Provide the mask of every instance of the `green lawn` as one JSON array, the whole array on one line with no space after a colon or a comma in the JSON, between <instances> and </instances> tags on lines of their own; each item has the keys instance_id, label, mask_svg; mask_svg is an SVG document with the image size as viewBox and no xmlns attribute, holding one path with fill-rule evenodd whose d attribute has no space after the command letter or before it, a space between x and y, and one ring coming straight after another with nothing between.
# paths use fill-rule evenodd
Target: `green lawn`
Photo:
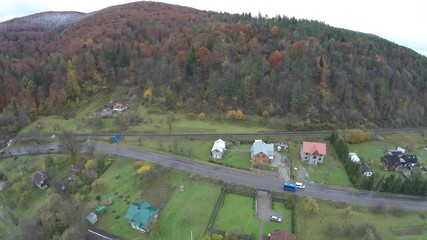
<instances>
[{"instance_id":1,"label":"green lawn","mask_svg":"<svg viewBox=\"0 0 427 240\"><path fill-rule=\"evenodd\" d=\"M126 214L128 206L125 201L127 199L134 203L139 198L142 191L138 185L134 182L133 168L134 160L126 158L117 158L100 178L106 181L105 187L96 191L92 191L90 197L91 201L90 203L95 208L98 206L94 200L96 195L101 195L102 202L111 197L114 202L112 206L107 206L106 211L103 215L99 217L99 221L94 226L116 235L129 239L139 236L139 234L136 230L132 229L129 223L123 218ZM115 219L116 215L121 217L119 219ZM120 176L117 180L116 176ZM123 198L119 198L120 194ZM128 199L125 195L129 195Z\"/></svg>"},{"instance_id":2,"label":"green lawn","mask_svg":"<svg viewBox=\"0 0 427 240\"><path fill-rule=\"evenodd\" d=\"M25 217L31 217L35 215L38 209L45 201L48 197L48 190L41 190L34 186L32 182L33 177L36 171L44 168L44 162L45 156L41 155L27 155L23 156L2 158L0 162L0 170L5 174L8 179L8 187L0 193L0 204L2 204L6 217L0 225L0 237L1 239L17 230L17 227L12 223L12 216L18 219ZM26 189L30 192L25 199L26 203L27 204L23 205L19 201L22 200L21 195L23 193L22 189ZM8 203L15 200L18 205L18 207L12 210L8 208ZM13 228L9 225L13 224Z\"/></svg>"},{"instance_id":3,"label":"green lawn","mask_svg":"<svg viewBox=\"0 0 427 240\"><path fill-rule=\"evenodd\" d=\"M210 153L212 145L215 140L185 139L159 138L156 139L150 138L148 139L143 139L143 147L147 149L152 149L157 151L161 151L186 157L197 160L206 161L210 160ZM139 147L139 139L132 139L132 145Z\"/></svg>"},{"instance_id":4,"label":"green lawn","mask_svg":"<svg viewBox=\"0 0 427 240\"><path fill-rule=\"evenodd\" d=\"M167 120L169 112L158 113L154 113L148 107L141 105L138 110L143 118L143 122L137 125L129 127L126 131L129 132L152 133L229 133L256 132L268 132L273 130L258 124L259 116L248 116L241 121L226 120L224 115L217 114L210 116L208 113L205 120L193 119L188 119L184 113L175 113L174 120L171 124L172 129L170 130ZM84 120L98 109L102 107L109 102L118 100L112 100L110 96L101 96L88 103L81 103L81 107L74 117L67 120L60 116L42 116L32 123L27 126L19 133L20 135L31 134L32 128L36 126L41 127L41 133L55 133L53 127L57 124L68 130L83 132L122 132L115 125L113 118L106 118L102 120L104 126L100 129L95 129L85 124Z\"/></svg>"},{"instance_id":5,"label":"green lawn","mask_svg":"<svg viewBox=\"0 0 427 240\"><path fill-rule=\"evenodd\" d=\"M202 239L206 227L220 192L220 187L213 185L207 181L203 180L196 180L194 181L187 178L180 181L185 190L181 192L177 187L172 197L165 208L161 210L159 220L160 228L157 234L150 235L147 239L158 240L181 239L190 239L191 233L194 239Z\"/></svg>"},{"instance_id":6,"label":"green lawn","mask_svg":"<svg viewBox=\"0 0 427 240\"><path fill-rule=\"evenodd\" d=\"M254 200L252 197L248 197L234 194L226 194L223 205L219 208L218 214L213 224L213 228L224 231L230 231L236 229L238 229L240 233L245 234L253 234L255 238L253 239L258 239L260 224L260 219L256 216L254 208Z\"/></svg>"},{"instance_id":7,"label":"green lawn","mask_svg":"<svg viewBox=\"0 0 427 240\"><path fill-rule=\"evenodd\" d=\"M427 153L427 151L422 148L427 146L427 140L418 133L397 133L395 134L391 134L381 135L378 140L374 140L367 142L356 144L348 144L350 152L356 152L360 159L366 161L373 171L382 174L388 175L393 173L385 170L379 163L379 159L384 155L383 148L385 147L391 149L398 147L402 147L406 149L408 154L413 154L417 155L420 165L424 165L424 157Z\"/></svg>"},{"instance_id":8,"label":"green lawn","mask_svg":"<svg viewBox=\"0 0 427 240\"><path fill-rule=\"evenodd\" d=\"M272 233L276 230L281 230L285 229L291 232L292 232L292 210L286 209L283 202L279 202L275 201L273 203L273 208L274 212L280 214L282 217L282 222L280 223L272 222L268 222L264 223L263 228L263 235L268 235L268 233Z\"/></svg>"},{"instance_id":9,"label":"green lawn","mask_svg":"<svg viewBox=\"0 0 427 240\"><path fill-rule=\"evenodd\" d=\"M112 206L108 206L105 214L101 216L99 222L94 226L106 231L125 238L126 239L132 239L142 235L139 232L133 229L128 222L124 219L129 205L125 201L128 194L130 202L148 201L151 205L160 209L159 220L156 222L157 228L145 236L144 239L184 239L189 236L191 231L195 239L201 239L215 204L220 191L220 187L205 179L199 178L192 175L174 170L164 173L165 175L156 180L146 187L141 187L134 182L133 171L134 160L120 157L114 161L110 168L100 177L108 182L105 188L91 193L92 200L99 193L105 201L108 197L113 197L114 203ZM184 191L180 192L179 185L184 185ZM121 218L115 219L116 214ZM123 194L123 199L118 197ZM116 179L117 174L121 178ZM93 200L92 204L97 203Z\"/></svg>"},{"instance_id":10,"label":"green lawn","mask_svg":"<svg viewBox=\"0 0 427 240\"><path fill-rule=\"evenodd\" d=\"M229 147L227 152L224 155L222 159L216 161L225 165L243 169L250 170L251 168L251 155L250 151L251 145L249 144L242 144L240 145L233 145Z\"/></svg>"},{"instance_id":11,"label":"green lawn","mask_svg":"<svg viewBox=\"0 0 427 240\"><path fill-rule=\"evenodd\" d=\"M310 180L313 180L318 183L347 187L353 187L344 168L340 161L338 160L333 148L330 144L327 144L327 154L323 162L313 166L309 165L307 162L300 160L300 143L292 141L289 145L289 149L283 153L287 155L289 160L292 161L293 167L300 168L302 167L305 168L309 175ZM326 141L321 139L315 140L309 140L312 141L317 141L327 143Z\"/></svg>"},{"instance_id":12,"label":"green lawn","mask_svg":"<svg viewBox=\"0 0 427 240\"><path fill-rule=\"evenodd\" d=\"M345 239L355 240L364 237L354 233L348 236L341 232L336 238L332 237L331 232L327 227L331 224L337 224L341 226L346 223L352 224L356 229L362 225L367 223L375 225L382 239L410 240L427 239L427 230L424 226L421 233L414 235L400 236L396 236L397 231L408 230L409 228L416 227L427 224L425 217L427 212L405 212L401 217L397 217L392 214L390 210L383 214L374 214L369 208L360 206L352 206L348 216L345 212L346 204L322 201L318 201L320 209L320 213L315 215L311 214L307 215L304 212L304 207L300 198L297 210L297 223L298 221L297 233L298 239L313 239L313 236L316 236L316 240Z\"/></svg>"},{"instance_id":13,"label":"green lawn","mask_svg":"<svg viewBox=\"0 0 427 240\"><path fill-rule=\"evenodd\" d=\"M309 169L309 175L311 179L318 183L347 187L353 187L344 168L342 164L336 159L334 155L328 154L325 159L323 163L319 163L315 166L310 166L304 162L303 165L307 169Z\"/></svg>"}]
</instances>

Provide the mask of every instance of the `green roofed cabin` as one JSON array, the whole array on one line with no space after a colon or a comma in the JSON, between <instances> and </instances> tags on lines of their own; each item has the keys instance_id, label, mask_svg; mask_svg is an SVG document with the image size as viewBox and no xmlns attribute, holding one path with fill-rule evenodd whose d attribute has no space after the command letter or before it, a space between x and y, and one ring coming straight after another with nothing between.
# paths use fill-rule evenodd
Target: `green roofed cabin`
<instances>
[{"instance_id":1,"label":"green roofed cabin","mask_svg":"<svg viewBox=\"0 0 427 240\"><path fill-rule=\"evenodd\" d=\"M149 231L149 223L157 219L158 215L159 209L151 207L149 203L147 202L142 202L140 203L132 203L129 207L126 214L125 219L130 223L133 228L138 230L143 233Z\"/></svg>"}]
</instances>

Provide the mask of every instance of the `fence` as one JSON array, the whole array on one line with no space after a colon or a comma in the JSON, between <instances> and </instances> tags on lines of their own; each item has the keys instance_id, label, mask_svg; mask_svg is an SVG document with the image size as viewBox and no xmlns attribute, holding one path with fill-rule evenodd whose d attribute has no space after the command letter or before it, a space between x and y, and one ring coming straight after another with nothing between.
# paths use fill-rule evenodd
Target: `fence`
<instances>
[{"instance_id":1,"label":"fence","mask_svg":"<svg viewBox=\"0 0 427 240\"><path fill-rule=\"evenodd\" d=\"M205 235L209 232L210 233L220 234L224 236L227 232L221 230L213 229L212 226L215 219L218 213L219 208L222 204L224 202L225 194L228 193L232 193L246 196L255 197L255 192L247 192L239 190L232 188L222 188L221 191L220 195L216 204L205 231L204 235ZM253 240L253 235L242 234L238 234L237 238L240 240Z\"/></svg>"}]
</instances>

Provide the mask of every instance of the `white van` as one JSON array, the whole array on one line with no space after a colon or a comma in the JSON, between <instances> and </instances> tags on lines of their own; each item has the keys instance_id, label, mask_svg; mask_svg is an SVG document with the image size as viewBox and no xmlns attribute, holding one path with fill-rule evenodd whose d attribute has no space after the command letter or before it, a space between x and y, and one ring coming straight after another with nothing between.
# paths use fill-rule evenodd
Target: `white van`
<instances>
[{"instance_id":1,"label":"white van","mask_svg":"<svg viewBox=\"0 0 427 240\"><path fill-rule=\"evenodd\" d=\"M297 188L301 189L305 189L305 185L304 184L300 182L296 182L295 184Z\"/></svg>"}]
</instances>

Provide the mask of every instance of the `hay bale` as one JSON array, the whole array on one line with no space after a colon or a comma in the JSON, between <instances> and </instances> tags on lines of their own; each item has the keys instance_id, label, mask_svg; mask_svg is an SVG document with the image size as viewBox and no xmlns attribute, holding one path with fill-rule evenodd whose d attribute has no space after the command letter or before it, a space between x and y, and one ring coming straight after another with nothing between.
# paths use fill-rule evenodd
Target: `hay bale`
<instances>
[{"instance_id":1,"label":"hay bale","mask_svg":"<svg viewBox=\"0 0 427 240\"><path fill-rule=\"evenodd\" d=\"M111 197L109 198L105 201L105 205L110 206L113 204L113 200Z\"/></svg>"}]
</instances>

